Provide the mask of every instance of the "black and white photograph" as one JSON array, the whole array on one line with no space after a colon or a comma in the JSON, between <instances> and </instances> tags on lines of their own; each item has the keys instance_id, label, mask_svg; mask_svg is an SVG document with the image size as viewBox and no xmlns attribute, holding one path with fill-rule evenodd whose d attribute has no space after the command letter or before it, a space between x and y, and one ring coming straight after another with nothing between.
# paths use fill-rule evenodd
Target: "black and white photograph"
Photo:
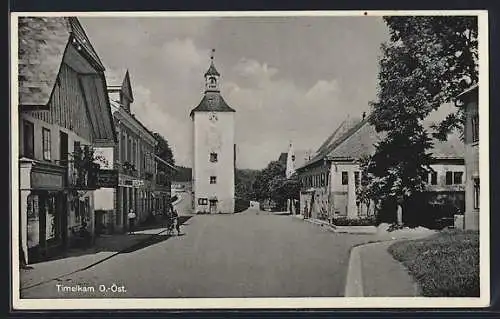
<instances>
[{"instance_id":1,"label":"black and white photograph","mask_svg":"<svg viewBox=\"0 0 500 319\"><path fill-rule=\"evenodd\" d=\"M11 103L12 292L14 309L187 309L248 308L485 307L490 301L489 237L488 86L488 11L241 11L237 12L160 12L12 13L11 18Z\"/></svg>"}]
</instances>

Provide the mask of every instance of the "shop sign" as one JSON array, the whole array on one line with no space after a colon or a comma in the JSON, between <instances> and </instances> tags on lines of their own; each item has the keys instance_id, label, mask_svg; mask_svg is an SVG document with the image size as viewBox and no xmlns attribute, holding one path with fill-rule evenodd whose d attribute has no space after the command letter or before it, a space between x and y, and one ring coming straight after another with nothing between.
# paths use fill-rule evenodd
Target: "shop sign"
<instances>
[{"instance_id":1,"label":"shop sign","mask_svg":"<svg viewBox=\"0 0 500 319\"><path fill-rule=\"evenodd\" d=\"M116 188L118 185L118 172L117 170L107 169L101 169L98 171L97 178L97 187L104 188Z\"/></svg>"},{"instance_id":2,"label":"shop sign","mask_svg":"<svg viewBox=\"0 0 500 319\"><path fill-rule=\"evenodd\" d=\"M63 189L64 184L63 181L63 176L61 175L51 174L39 172L32 172L31 175L31 186L32 188L43 189Z\"/></svg>"},{"instance_id":3,"label":"shop sign","mask_svg":"<svg viewBox=\"0 0 500 319\"><path fill-rule=\"evenodd\" d=\"M132 187L136 187L136 188L140 187L144 187L145 184L143 180L125 179L121 178L119 180L118 186Z\"/></svg>"},{"instance_id":4,"label":"shop sign","mask_svg":"<svg viewBox=\"0 0 500 319\"><path fill-rule=\"evenodd\" d=\"M143 180L133 180L132 183L133 187L143 187L145 184Z\"/></svg>"}]
</instances>

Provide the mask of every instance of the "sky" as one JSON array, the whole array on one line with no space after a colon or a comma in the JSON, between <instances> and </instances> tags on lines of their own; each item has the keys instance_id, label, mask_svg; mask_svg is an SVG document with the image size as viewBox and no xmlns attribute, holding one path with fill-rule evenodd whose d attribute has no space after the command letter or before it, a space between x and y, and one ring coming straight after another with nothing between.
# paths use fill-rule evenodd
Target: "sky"
<instances>
[{"instance_id":1,"label":"sky","mask_svg":"<svg viewBox=\"0 0 500 319\"><path fill-rule=\"evenodd\" d=\"M204 84L203 74L209 67L211 50L215 49L214 63L221 74L221 94L229 105L236 110L235 121L235 142L237 146L237 168L262 169L272 160L277 160L281 152L286 152L291 141L296 150L316 150L346 117L355 118L370 110L368 103L376 98L378 67L381 43L388 39L388 29L380 17L336 17L149 17L133 18L87 17L80 20L92 44L105 66L108 85L119 85L127 69L129 70L134 98L131 110L150 130L161 133L168 141L173 150L176 164L191 167L190 112L202 99Z\"/></svg>"}]
</instances>

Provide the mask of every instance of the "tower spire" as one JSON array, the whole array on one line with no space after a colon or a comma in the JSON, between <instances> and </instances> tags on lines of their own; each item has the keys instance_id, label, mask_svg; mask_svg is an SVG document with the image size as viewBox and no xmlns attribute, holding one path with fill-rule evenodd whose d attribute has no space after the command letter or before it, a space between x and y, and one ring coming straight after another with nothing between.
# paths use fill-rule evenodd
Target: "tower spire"
<instances>
[{"instance_id":1,"label":"tower spire","mask_svg":"<svg viewBox=\"0 0 500 319\"><path fill-rule=\"evenodd\" d=\"M206 85L205 86L205 92L219 92L219 79L220 75L218 71L216 69L214 63L214 57L215 49L212 49L211 52L210 58L211 60L209 68L205 74L204 73Z\"/></svg>"}]
</instances>

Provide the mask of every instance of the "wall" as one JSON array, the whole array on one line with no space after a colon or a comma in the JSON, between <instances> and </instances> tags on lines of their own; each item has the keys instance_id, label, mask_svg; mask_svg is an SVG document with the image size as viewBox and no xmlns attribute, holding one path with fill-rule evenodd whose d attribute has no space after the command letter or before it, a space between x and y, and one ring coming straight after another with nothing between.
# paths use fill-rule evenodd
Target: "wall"
<instances>
[{"instance_id":1,"label":"wall","mask_svg":"<svg viewBox=\"0 0 500 319\"><path fill-rule=\"evenodd\" d=\"M352 163L338 163L332 162L331 167L331 190L333 202L332 205L332 209L335 217L337 217L335 212L340 212L340 216L347 216L347 218L358 218L358 209L356 203L356 193L354 173L360 171L359 165ZM347 172L348 178L348 185L342 185L342 172Z\"/></svg>"},{"instance_id":2,"label":"wall","mask_svg":"<svg viewBox=\"0 0 500 319\"><path fill-rule=\"evenodd\" d=\"M100 188L94 192L95 210L114 211L114 188ZM113 169L114 165L114 147L100 147L95 149L95 154L103 156L105 158L109 165L104 165L103 163L99 162L101 169Z\"/></svg>"},{"instance_id":3,"label":"wall","mask_svg":"<svg viewBox=\"0 0 500 319\"><path fill-rule=\"evenodd\" d=\"M437 174L437 185L433 185L429 184L426 188L430 191L438 191L436 192L445 191L464 191L464 184L466 179L466 172L465 165L459 164L438 163L436 164L432 164L431 167ZM462 180L461 184L446 185L446 172L463 172ZM430 183L430 176L429 181Z\"/></svg>"},{"instance_id":4,"label":"wall","mask_svg":"<svg viewBox=\"0 0 500 319\"><path fill-rule=\"evenodd\" d=\"M466 229L479 230L479 213L480 209L474 207L474 179L479 177L479 141L473 142L472 139L472 132L471 117L478 114L478 105L475 101L467 105L466 139L465 150L466 176L466 209L464 219L464 226Z\"/></svg>"},{"instance_id":5,"label":"wall","mask_svg":"<svg viewBox=\"0 0 500 319\"><path fill-rule=\"evenodd\" d=\"M43 156L42 152L43 148L42 139L42 128L50 129L51 143L51 163L56 164L60 164L60 132L62 131L68 135L68 153L71 154L74 152L74 142L79 141L81 145L90 145L90 141L78 135L74 132L54 124L50 124L32 116L29 112L24 112L20 113L21 120L19 129L20 131L20 155L24 155L24 149L23 140L24 134L23 129L22 120L26 120L33 123L34 135L34 159L41 161L43 161ZM71 232L69 228L80 225L81 221L77 220L75 214L75 209L70 203L76 198L68 194L67 203L67 227L66 231L69 239L71 236ZM89 191L84 194L83 198L88 198L90 205L89 220L88 225L88 229L92 234L94 231L94 198L94 191ZM25 208L25 203L20 206ZM26 198L30 194L25 194ZM25 228L26 224L21 226Z\"/></svg>"},{"instance_id":6,"label":"wall","mask_svg":"<svg viewBox=\"0 0 500 319\"><path fill-rule=\"evenodd\" d=\"M195 208L195 212L204 210L208 212L208 205L198 206L198 198L209 198L216 195L218 202L218 210L224 213L234 213L234 193L235 189L234 180L234 112L217 112L218 121L214 122L210 121L208 112L194 112L194 167L193 172L194 176ZM215 163L210 162L210 153L215 151L218 155L218 161ZM217 184L210 184L210 176L217 176Z\"/></svg>"},{"instance_id":7,"label":"wall","mask_svg":"<svg viewBox=\"0 0 500 319\"><path fill-rule=\"evenodd\" d=\"M75 133L89 141L92 141L92 133L86 110L85 99L78 82L77 73L63 63L61 67L59 76L55 86L51 101L51 107L49 111L30 111L31 116L40 120L48 124L53 124Z\"/></svg>"}]
</instances>

